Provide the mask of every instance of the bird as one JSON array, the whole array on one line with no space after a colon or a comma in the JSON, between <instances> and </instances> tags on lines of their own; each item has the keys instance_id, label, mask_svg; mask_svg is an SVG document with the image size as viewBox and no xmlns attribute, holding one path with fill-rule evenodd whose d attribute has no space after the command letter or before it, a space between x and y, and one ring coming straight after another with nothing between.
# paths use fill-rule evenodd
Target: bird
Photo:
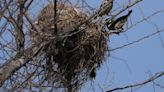
<instances>
[{"instance_id":1,"label":"bird","mask_svg":"<svg viewBox=\"0 0 164 92\"><path fill-rule=\"evenodd\" d=\"M98 16L102 17L104 15L108 15L110 11L111 11L113 6L113 1L115 0L104 0L102 4L101 3L98 13L97 17Z\"/></svg>"},{"instance_id":2,"label":"bird","mask_svg":"<svg viewBox=\"0 0 164 92\"><path fill-rule=\"evenodd\" d=\"M114 21L115 20L109 20L111 21L107 24L107 28L110 30L115 30L114 33L119 34L123 29L124 24L126 23L128 18L132 12L132 11L131 9L128 13L128 14L125 15L118 18Z\"/></svg>"}]
</instances>

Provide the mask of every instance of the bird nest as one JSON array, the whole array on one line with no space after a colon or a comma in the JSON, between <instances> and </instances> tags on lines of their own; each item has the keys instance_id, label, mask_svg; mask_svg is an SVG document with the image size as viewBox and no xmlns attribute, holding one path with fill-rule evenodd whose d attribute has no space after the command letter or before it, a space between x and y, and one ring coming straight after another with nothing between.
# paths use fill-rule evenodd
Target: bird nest
<instances>
[{"instance_id":1,"label":"bird nest","mask_svg":"<svg viewBox=\"0 0 164 92\"><path fill-rule=\"evenodd\" d=\"M51 42L44 47L43 51L46 64L45 62L47 68L45 69L46 71L45 78L51 82L53 81L53 85L58 85L62 85L69 90L74 90L87 80L90 79L94 78L96 75L96 71L100 66L103 62L106 54L106 49L107 51L108 47L107 43L108 37L107 33L103 31L98 23L95 23L91 21L84 23L79 27L75 29L72 27L79 23L88 18L87 14L83 11L75 7L64 4L57 4L57 13L55 19L54 18L54 5L52 4L48 4L47 6L43 8L39 14L35 23L36 26L38 30L37 31L31 30L30 32L32 45L37 45L47 41ZM56 37L56 38L60 36L64 37L63 38L59 40L52 40L52 38ZM55 83L55 79L59 81ZM53 24L56 23L56 26Z\"/></svg>"}]
</instances>

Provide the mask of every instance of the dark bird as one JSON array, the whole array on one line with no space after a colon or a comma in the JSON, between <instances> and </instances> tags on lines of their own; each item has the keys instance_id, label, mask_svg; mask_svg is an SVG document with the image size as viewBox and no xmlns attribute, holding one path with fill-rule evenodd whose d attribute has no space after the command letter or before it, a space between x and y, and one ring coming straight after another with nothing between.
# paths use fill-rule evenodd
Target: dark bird
<instances>
[{"instance_id":1,"label":"dark bird","mask_svg":"<svg viewBox=\"0 0 164 92\"><path fill-rule=\"evenodd\" d=\"M113 1L115 0L104 0L99 9L98 13L97 17L98 16L102 17L104 15L108 15L110 11L111 11L113 6Z\"/></svg>"},{"instance_id":2,"label":"dark bird","mask_svg":"<svg viewBox=\"0 0 164 92\"><path fill-rule=\"evenodd\" d=\"M128 18L132 12L132 11L131 9L128 13L128 14L125 15L116 19L116 20L111 22L107 24L107 28L111 31L112 30L116 30L114 32L117 34L119 34L123 29L124 24L126 23Z\"/></svg>"}]
</instances>

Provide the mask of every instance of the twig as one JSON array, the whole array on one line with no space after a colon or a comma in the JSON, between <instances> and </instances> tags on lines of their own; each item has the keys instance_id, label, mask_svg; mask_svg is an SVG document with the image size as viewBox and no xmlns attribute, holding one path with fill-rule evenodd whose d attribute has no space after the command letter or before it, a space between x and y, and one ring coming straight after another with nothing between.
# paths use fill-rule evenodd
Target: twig
<instances>
[{"instance_id":1,"label":"twig","mask_svg":"<svg viewBox=\"0 0 164 92\"><path fill-rule=\"evenodd\" d=\"M129 85L122 87L115 88L107 91L105 92L111 92L115 91L122 90L135 87L141 86L151 82L163 76L164 76L164 72L159 72L157 73L153 76L146 80L142 82L131 85Z\"/></svg>"},{"instance_id":2,"label":"twig","mask_svg":"<svg viewBox=\"0 0 164 92\"><path fill-rule=\"evenodd\" d=\"M145 36L137 40L131 42L127 44L123 45L119 47L117 47L113 49L107 50L108 51L115 51L115 50L123 48L128 46L139 42L143 40L151 37L159 33L164 31L164 29L160 30Z\"/></svg>"}]
</instances>

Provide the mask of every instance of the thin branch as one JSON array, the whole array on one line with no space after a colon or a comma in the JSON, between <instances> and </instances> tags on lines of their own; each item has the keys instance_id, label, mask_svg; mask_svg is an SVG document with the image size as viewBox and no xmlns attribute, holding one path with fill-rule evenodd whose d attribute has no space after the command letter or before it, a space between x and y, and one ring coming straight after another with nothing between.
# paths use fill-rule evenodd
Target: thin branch
<instances>
[{"instance_id":1,"label":"thin branch","mask_svg":"<svg viewBox=\"0 0 164 92\"><path fill-rule=\"evenodd\" d=\"M25 12L28 10L34 0L30 0L30 2L26 5L25 10Z\"/></svg>"},{"instance_id":2,"label":"thin branch","mask_svg":"<svg viewBox=\"0 0 164 92\"><path fill-rule=\"evenodd\" d=\"M24 15L26 19L29 23L31 26L33 30L34 28L35 33L36 31L37 33L38 29L33 23L30 17L25 13Z\"/></svg>"},{"instance_id":3,"label":"thin branch","mask_svg":"<svg viewBox=\"0 0 164 92\"><path fill-rule=\"evenodd\" d=\"M40 46L38 46L29 48L25 50L24 49L24 54L17 53L15 57L16 58L11 58L11 60L9 60L9 62L4 65L0 68L0 88L4 83L14 72L18 70L24 65L30 61L30 60L36 56L37 56L38 53L48 44L49 44L50 41L47 42L42 43Z\"/></svg>"},{"instance_id":4,"label":"thin branch","mask_svg":"<svg viewBox=\"0 0 164 92\"><path fill-rule=\"evenodd\" d=\"M163 76L164 76L164 72L160 72L158 73L157 73L153 76L146 80L142 82L131 85L129 85L122 87L115 88L107 91L105 92L110 92L122 90L130 88L142 86L155 80Z\"/></svg>"},{"instance_id":5,"label":"thin branch","mask_svg":"<svg viewBox=\"0 0 164 92\"><path fill-rule=\"evenodd\" d=\"M143 40L151 37L159 33L164 31L164 29L160 30L145 36L137 40L131 42L127 44L123 45L119 47L117 47L113 49L107 50L108 51L114 51L128 46L139 42Z\"/></svg>"}]
</instances>

